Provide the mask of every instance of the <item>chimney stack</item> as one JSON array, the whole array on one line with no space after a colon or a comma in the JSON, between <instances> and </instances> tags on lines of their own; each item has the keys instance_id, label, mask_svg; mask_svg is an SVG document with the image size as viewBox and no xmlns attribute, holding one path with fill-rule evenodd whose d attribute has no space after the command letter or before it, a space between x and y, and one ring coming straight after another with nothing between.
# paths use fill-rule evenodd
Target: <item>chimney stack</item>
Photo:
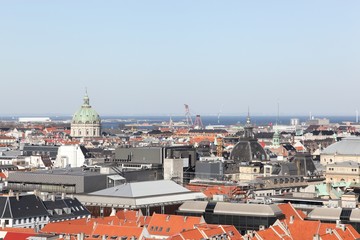
<instances>
[{"instance_id":1,"label":"chimney stack","mask_svg":"<svg viewBox=\"0 0 360 240\"><path fill-rule=\"evenodd\" d=\"M294 222L294 216L292 214L290 217L290 224L293 224Z\"/></svg>"}]
</instances>

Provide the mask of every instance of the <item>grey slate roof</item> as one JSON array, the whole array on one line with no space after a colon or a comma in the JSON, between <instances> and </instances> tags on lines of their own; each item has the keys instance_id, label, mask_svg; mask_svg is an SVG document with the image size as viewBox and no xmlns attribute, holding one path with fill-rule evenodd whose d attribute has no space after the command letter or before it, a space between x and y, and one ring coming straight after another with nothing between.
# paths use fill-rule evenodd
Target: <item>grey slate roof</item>
<instances>
[{"instance_id":1,"label":"grey slate roof","mask_svg":"<svg viewBox=\"0 0 360 240\"><path fill-rule=\"evenodd\" d=\"M253 216L278 216L283 214L281 210L277 205L273 204L269 205L261 204L234 203L230 202L217 202L213 212L216 214L234 215ZM204 213L208 204L208 201L189 201L183 203L179 208L179 212L193 212Z\"/></svg>"},{"instance_id":2,"label":"grey slate roof","mask_svg":"<svg viewBox=\"0 0 360 240\"><path fill-rule=\"evenodd\" d=\"M53 213L50 217L50 221L60 220L65 219L69 219L81 217L90 216L91 214L75 197L74 199L68 198L60 199L62 198L56 198L55 201L49 200L43 202L47 210L51 210L54 212ZM62 210L62 214L58 214L55 210L55 209L59 209L63 210L64 209L67 208L71 209L71 213L66 213Z\"/></svg>"},{"instance_id":3,"label":"grey slate roof","mask_svg":"<svg viewBox=\"0 0 360 240\"><path fill-rule=\"evenodd\" d=\"M360 155L360 137L351 137L347 138L344 138L343 140L330 145L322 151L322 154L327 154L331 155L335 154L350 155Z\"/></svg>"},{"instance_id":4,"label":"grey slate roof","mask_svg":"<svg viewBox=\"0 0 360 240\"><path fill-rule=\"evenodd\" d=\"M111 196L124 197L133 198L150 196L167 195L172 194L187 193L191 191L183 187L170 180L159 180L157 181L151 181L141 182L127 183L117 186L105 189L91 193L89 194L98 195Z\"/></svg>"},{"instance_id":5,"label":"grey slate roof","mask_svg":"<svg viewBox=\"0 0 360 240\"><path fill-rule=\"evenodd\" d=\"M181 203L198 199L205 199L206 197L202 192L193 192L169 180L161 180L157 181L153 181L130 183L117 186L88 194L79 194L75 197L86 206L104 206L108 207L110 206L117 207L136 208L163 204L166 205L174 205L174 203Z\"/></svg>"},{"instance_id":6,"label":"grey slate roof","mask_svg":"<svg viewBox=\"0 0 360 240\"><path fill-rule=\"evenodd\" d=\"M282 212L278 206L274 204L270 205L260 204L252 204L238 203L222 202L218 202L214 210L214 213L219 213L237 215L268 216L276 216L282 214Z\"/></svg>"},{"instance_id":7,"label":"grey slate roof","mask_svg":"<svg viewBox=\"0 0 360 240\"><path fill-rule=\"evenodd\" d=\"M350 216L350 221L355 222L360 222L360 209L358 208L354 209L353 208Z\"/></svg>"},{"instance_id":8,"label":"grey slate roof","mask_svg":"<svg viewBox=\"0 0 360 240\"><path fill-rule=\"evenodd\" d=\"M205 212L208 202L206 201L186 201L188 202L184 202L179 208L179 211L192 212L197 212L201 213Z\"/></svg>"},{"instance_id":9,"label":"grey slate roof","mask_svg":"<svg viewBox=\"0 0 360 240\"><path fill-rule=\"evenodd\" d=\"M48 216L49 214L45 207L40 198L34 195L21 195L17 201L16 196L4 196L0 197L0 218L7 218L11 219L28 218L42 216Z\"/></svg>"},{"instance_id":10,"label":"grey slate roof","mask_svg":"<svg viewBox=\"0 0 360 240\"><path fill-rule=\"evenodd\" d=\"M321 208L316 208L313 210L308 214L308 218L314 220L336 220L340 219L342 208L331 208L319 207Z\"/></svg>"}]
</instances>

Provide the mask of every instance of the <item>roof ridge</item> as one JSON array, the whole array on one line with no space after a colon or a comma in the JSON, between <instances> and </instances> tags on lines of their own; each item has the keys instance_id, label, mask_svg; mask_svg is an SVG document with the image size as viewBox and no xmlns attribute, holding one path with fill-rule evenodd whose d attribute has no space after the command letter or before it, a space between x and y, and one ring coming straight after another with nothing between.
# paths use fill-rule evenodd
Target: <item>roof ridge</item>
<instances>
[{"instance_id":1,"label":"roof ridge","mask_svg":"<svg viewBox=\"0 0 360 240\"><path fill-rule=\"evenodd\" d=\"M7 200L9 201L7 201L9 205L9 209L11 218L13 218L12 209L10 205L10 199L8 198Z\"/></svg>"},{"instance_id":2,"label":"roof ridge","mask_svg":"<svg viewBox=\"0 0 360 240\"><path fill-rule=\"evenodd\" d=\"M302 220L304 220L297 210L295 209L293 205L289 202L290 207L292 208L298 217Z\"/></svg>"},{"instance_id":3,"label":"roof ridge","mask_svg":"<svg viewBox=\"0 0 360 240\"><path fill-rule=\"evenodd\" d=\"M281 240L283 238L280 233L277 232L272 225L271 225L269 229L271 229ZM279 228L282 230L283 230L281 227Z\"/></svg>"},{"instance_id":4,"label":"roof ridge","mask_svg":"<svg viewBox=\"0 0 360 240\"><path fill-rule=\"evenodd\" d=\"M346 230L348 230L350 234L351 234L354 239L356 239L355 235L354 235L351 230L347 225ZM351 225L350 224L350 226L351 226Z\"/></svg>"},{"instance_id":5,"label":"roof ridge","mask_svg":"<svg viewBox=\"0 0 360 240\"><path fill-rule=\"evenodd\" d=\"M9 196L8 196L6 201L4 205L3 214L2 212L1 218L5 217L4 216L5 211L9 200Z\"/></svg>"}]
</instances>

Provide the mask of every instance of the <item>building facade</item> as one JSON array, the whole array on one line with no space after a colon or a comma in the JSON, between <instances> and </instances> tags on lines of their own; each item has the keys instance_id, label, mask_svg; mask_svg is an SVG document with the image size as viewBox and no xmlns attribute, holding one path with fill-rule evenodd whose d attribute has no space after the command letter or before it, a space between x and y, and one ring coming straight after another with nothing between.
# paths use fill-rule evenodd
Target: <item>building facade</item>
<instances>
[{"instance_id":1,"label":"building facade","mask_svg":"<svg viewBox=\"0 0 360 240\"><path fill-rule=\"evenodd\" d=\"M360 183L360 164L357 162L350 161L346 162L342 162L340 163L328 164L326 167L326 182L328 183L345 182L349 182Z\"/></svg>"}]
</instances>

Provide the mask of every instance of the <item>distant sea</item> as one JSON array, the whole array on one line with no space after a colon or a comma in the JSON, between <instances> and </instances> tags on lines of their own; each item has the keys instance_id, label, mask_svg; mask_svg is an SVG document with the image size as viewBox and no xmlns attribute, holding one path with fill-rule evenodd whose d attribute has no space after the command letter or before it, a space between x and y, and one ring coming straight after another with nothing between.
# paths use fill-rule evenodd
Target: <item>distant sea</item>
<instances>
[{"instance_id":1,"label":"distant sea","mask_svg":"<svg viewBox=\"0 0 360 240\"><path fill-rule=\"evenodd\" d=\"M127 124L130 123L153 123L170 122L170 116L123 116L119 117L113 116L106 117L102 117L103 122L102 124L104 128L114 128L118 126L120 122L118 121L120 120ZM213 125L228 125L245 124L247 116L219 116L221 117L213 116L201 116L201 119L204 126ZM275 124L277 120L277 116L251 116L251 120L252 124L260 126L265 126ZM309 116L282 116L278 118L278 124L283 125L290 125L291 119L295 118L299 119L299 123L305 122L309 120ZM321 116L315 118L326 118L330 120L330 123L341 123L346 121L350 121L355 122L356 120L354 116ZM185 116L172 116L171 118L173 122L179 122L181 121L186 122ZM193 122L195 121L194 115L192 118Z\"/></svg>"},{"instance_id":2,"label":"distant sea","mask_svg":"<svg viewBox=\"0 0 360 240\"><path fill-rule=\"evenodd\" d=\"M102 116L102 128L118 128L120 125L134 123L150 123L148 124L156 123L169 122L171 116ZM239 124L243 125L246 121L246 116L201 116L201 119L204 126L213 125L234 125ZM251 116L251 122L255 125L268 125L275 124L277 120L277 116ZM355 116L318 116L315 118L326 118L330 120L330 123L341 123L346 121L355 122L356 120ZM278 124L283 125L290 125L291 119L295 118L299 119L299 123L306 122L309 118L309 116L280 116L278 119ZM47 116L53 121L70 121L72 117L68 116ZM172 116L171 118L173 122L186 121L185 116ZM0 121L17 121L20 116L14 117L7 117L0 117ZM193 116L191 120L195 121L195 116ZM28 115L23 117L29 117Z\"/></svg>"}]
</instances>

